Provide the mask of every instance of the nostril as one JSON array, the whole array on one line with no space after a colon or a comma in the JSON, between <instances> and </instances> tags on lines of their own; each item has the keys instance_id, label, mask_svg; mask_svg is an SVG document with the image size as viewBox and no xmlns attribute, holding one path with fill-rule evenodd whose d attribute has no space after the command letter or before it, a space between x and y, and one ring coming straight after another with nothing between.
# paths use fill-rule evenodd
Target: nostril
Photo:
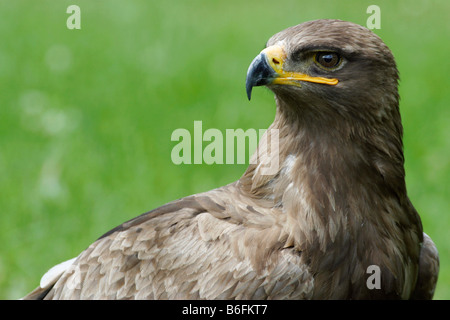
<instances>
[{"instance_id":1,"label":"nostril","mask_svg":"<svg viewBox=\"0 0 450 320\"><path fill-rule=\"evenodd\" d=\"M273 57L272 62L275 64L280 64L280 61L278 59L274 58Z\"/></svg>"}]
</instances>

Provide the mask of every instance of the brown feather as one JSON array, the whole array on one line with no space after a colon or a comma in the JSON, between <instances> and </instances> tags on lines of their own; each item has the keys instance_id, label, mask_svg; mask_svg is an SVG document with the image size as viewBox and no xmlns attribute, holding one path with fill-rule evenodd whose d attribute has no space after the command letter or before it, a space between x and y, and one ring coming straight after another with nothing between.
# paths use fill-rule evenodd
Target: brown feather
<instances>
[{"instance_id":1,"label":"brown feather","mask_svg":"<svg viewBox=\"0 0 450 320\"><path fill-rule=\"evenodd\" d=\"M255 155L259 161L249 166L241 179L227 186L174 201L126 222L103 235L78 256L74 263L53 282L25 297L43 299L305 299L432 298L439 268L437 250L429 237L423 235L420 218L408 198L404 178L402 132L397 90L398 72L391 52L378 36L358 25L337 20L317 20L289 28L273 36L268 42L268 46L282 43L287 52L286 69L314 73L322 72L300 63L297 58L319 49L338 50L347 59L345 65L332 75L340 80L336 87L304 82L301 87L285 85L267 85L275 94L277 109L275 118L266 135L270 135L273 128L279 131L279 169L268 176L262 173L260 164L271 159L267 145L261 144ZM367 267L377 265L381 271L381 289L369 289L367 285Z\"/></svg>"}]
</instances>

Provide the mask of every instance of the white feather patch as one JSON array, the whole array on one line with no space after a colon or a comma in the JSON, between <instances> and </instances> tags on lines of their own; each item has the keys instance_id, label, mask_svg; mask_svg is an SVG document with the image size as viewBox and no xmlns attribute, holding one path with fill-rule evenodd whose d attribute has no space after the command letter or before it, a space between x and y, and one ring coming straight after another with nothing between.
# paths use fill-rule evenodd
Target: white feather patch
<instances>
[{"instance_id":1,"label":"white feather patch","mask_svg":"<svg viewBox=\"0 0 450 320\"><path fill-rule=\"evenodd\" d=\"M76 258L71 259L54 266L46 272L43 276L40 281L40 286L41 288L45 288L53 283L59 277L72 265Z\"/></svg>"}]
</instances>

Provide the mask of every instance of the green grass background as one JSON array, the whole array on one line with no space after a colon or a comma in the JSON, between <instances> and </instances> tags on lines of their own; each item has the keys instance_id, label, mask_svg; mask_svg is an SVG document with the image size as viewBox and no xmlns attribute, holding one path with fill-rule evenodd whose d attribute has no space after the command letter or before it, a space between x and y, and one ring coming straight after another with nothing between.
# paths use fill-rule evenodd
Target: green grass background
<instances>
[{"instance_id":1,"label":"green grass background","mask_svg":"<svg viewBox=\"0 0 450 320\"><path fill-rule=\"evenodd\" d=\"M400 88L405 147L407 182L410 197L421 215L425 230L435 241L440 252L441 268L435 299L450 299L450 190L450 107L449 75L450 1L260 1L219 1L77 0L65 1L43 0L0 0L0 299L17 299L36 287L42 274L53 265L77 255L102 234L124 221L174 199L220 186L238 179L245 169L246 165L174 165L171 161L171 150L176 143L169 140L175 128L185 128L193 132L193 120L203 120L203 130L210 128L267 128L275 114L273 96L267 89L255 88L251 103L247 101L244 82L248 65L272 34L292 25L317 18L337 18L365 25L368 17L366 10L371 3L381 7L381 30L375 30L391 48L397 60L401 78ZM81 7L81 30L68 30L66 9L72 3Z\"/></svg>"}]
</instances>

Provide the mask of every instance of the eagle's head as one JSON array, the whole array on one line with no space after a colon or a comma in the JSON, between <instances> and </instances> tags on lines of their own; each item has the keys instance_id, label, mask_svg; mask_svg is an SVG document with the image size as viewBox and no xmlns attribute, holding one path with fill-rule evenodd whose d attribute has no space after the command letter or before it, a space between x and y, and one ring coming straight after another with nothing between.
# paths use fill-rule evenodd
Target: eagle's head
<instances>
[{"instance_id":1,"label":"eagle's head","mask_svg":"<svg viewBox=\"0 0 450 320\"><path fill-rule=\"evenodd\" d=\"M398 73L393 55L390 50L378 36L371 31L357 24L339 20L317 20L303 23L281 31L270 38L265 49L254 59L248 70L246 82L247 93L250 100L253 86L265 85L275 93L277 100L282 107L291 106L300 117L322 120L322 124L326 126L330 124L327 120L339 119L339 123L351 127L356 124L356 129L366 130L376 123L384 126L389 123L394 135L401 136L401 123L398 110Z\"/></svg>"}]
</instances>

